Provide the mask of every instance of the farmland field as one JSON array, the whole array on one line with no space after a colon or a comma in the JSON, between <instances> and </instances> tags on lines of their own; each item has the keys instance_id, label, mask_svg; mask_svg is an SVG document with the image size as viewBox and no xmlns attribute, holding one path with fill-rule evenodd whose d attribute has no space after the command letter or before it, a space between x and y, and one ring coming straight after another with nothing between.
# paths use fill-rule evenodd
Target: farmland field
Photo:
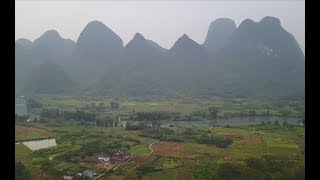
<instances>
[{"instance_id":1,"label":"farmland field","mask_svg":"<svg viewBox=\"0 0 320 180\"><path fill-rule=\"evenodd\" d=\"M255 110L256 115L265 115L266 113L271 116L281 116L284 110L288 111L287 114L291 117L299 117L303 114L304 100L288 100L266 99L233 98L222 98L214 97L210 99L161 99L115 98L97 98L72 96L40 95L33 97L43 105L43 108L56 108L67 109L82 108L87 105L103 103L107 105L112 101L116 101L121 105L117 111L104 111L103 114L114 115L122 115L122 116L130 114L133 110L137 112L144 111L173 111L181 113L182 115L186 115L194 111L202 111L213 105L220 109L219 110L218 114L222 117L230 115L239 115L247 110Z\"/></svg>"},{"instance_id":2,"label":"farmland field","mask_svg":"<svg viewBox=\"0 0 320 180\"><path fill-rule=\"evenodd\" d=\"M292 121L282 120L289 117L276 116L279 120L272 121L263 120L259 123L239 126L229 123L223 125L215 124L216 119L211 117L206 109L212 105L218 109L217 118L222 118L225 113L232 112L235 119L236 111L242 111L247 107L256 105L256 117L259 118L259 112L264 112L265 105L275 103L271 101L243 100L227 100L218 99L214 101L160 100L150 100L118 99L119 108L112 108L109 104L114 99L107 99L79 98L47 96L38 96L33 98L43 105L30 110L31 114L37 115L41 117L39 122L26 122L23 115L16 122L16 141L36 140L51 137L55 137L58 146L32 151L22 144L16 144L16 160L21 162L35 179L55 179L51 177L71 176L76 178L76 174L85 170L94 170L98 179L166 179L220 179L225 171L231 170L238 173L240 178L257 176L275 179L281 179L286 176L295 179L304 175L304 127ZM186 124L195 124L183 126L177 122L184 123L182 120L162 119L157 120L149 119L139 120L137 114L150 116L161 117L163 113L170 118L170 114L165 112L179 112ZM99 156L112 156L117 152L123 152L130 155L131 159L116 163L98 161ZM300 120L298 111L291 111L293 117ZM185 121L191 117L201 117L205 119ZM270 109L273 117L277 115L276 110ZM278 174L271 169L276 167ZM242 105L236 105L239 101L243 102ZM255 166L264 167L257 170ZM282 169L286 166L290 169ZM252 171L252 174L245 174Z\"/></svg>"},{"instance_id":3,"label":"farmland field","mask_svg":"<svg viewBox=\"0 0 320 180\"><path fill-rule=\"evenodd\" d=\"M16 125L15 128L15 140L18 141L22 141L33 140L43 138L53 137L54 135L54 133L49 130L45 128L35 127L30 127L26 126Z\"/></svg>"},{"instance_id":4,"label":"farmland field","mask_svg":"<svg viewBox=\"0 0 320 180\"><path fill-rule=\"evenodd\" d=\"M213 145L210 145L187 142L158 141L151 146L153 153L149 156L150 150L148 146L156 140L138 136L136 131L129 131L119 128L95 128L89 127L87 128L74 126L76 127L65 127L57 132L57 138L63 136L67 131L76 134L84 131L92 134L85 139L81 136L73 141L73 135L70 136L70 142L59 139L57 147L46 150L41 150L49 157L38 157L22 144L16 145L16 159L24 163L33 174L41 172L41 162L53 156L53 160L49 161L54 169L60 169L64 174L71 175L86 168L92 169L101 174L105 171L98 161L90 156L90 155L77 163L72 161L68 162L64 161L64 156L72 151L81 148L84 142L97 138L94 134L100 134L104 137L120 138L130 137L139 141L141 143L131 146L129 141L126 143L130 148L126 150L136 157L115 170L111 170L106 176L114 176L125 177L129 167L131 173L137 173L140 165L150 166L155 169L150 172L144 173L142 179L159 179L159 177L170 179L198 179L193 176L196 163L203 156L212 156L220 163L232 162L239 163L244 163L245 159L252 157L260 158L264 155L271 155L283 159L290 158L291 156L304 154L303 148L294 142L298 135L285 128L279 129L276 131L261 130L260 127L254 129L254 127L242 128L225 128L219 127L212 129L212 134L226 134L241 137L237 139L227 148L220 148ZM38 160L40 164L34 163ZM76 153L73 158L76 158Z\"/></svg>"}]
</instances>

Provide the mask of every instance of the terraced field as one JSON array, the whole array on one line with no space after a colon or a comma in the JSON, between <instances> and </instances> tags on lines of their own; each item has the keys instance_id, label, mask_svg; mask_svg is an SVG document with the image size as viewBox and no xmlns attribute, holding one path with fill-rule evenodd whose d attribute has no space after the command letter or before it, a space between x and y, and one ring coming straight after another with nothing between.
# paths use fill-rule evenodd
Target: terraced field
<instances>
[{"instance_id":1,"label":"terraced field","mask_svg":"<svg viewBox=\"0 0 320 180\"><path fill-rule=\"evenodd\" d=\"M47 138L54 137L55 134L50 130L48 128L32 127L17 125L15 127L15 140L18 141L27 141L31 140L42 139Z\"/></svg>"}]
</instances>

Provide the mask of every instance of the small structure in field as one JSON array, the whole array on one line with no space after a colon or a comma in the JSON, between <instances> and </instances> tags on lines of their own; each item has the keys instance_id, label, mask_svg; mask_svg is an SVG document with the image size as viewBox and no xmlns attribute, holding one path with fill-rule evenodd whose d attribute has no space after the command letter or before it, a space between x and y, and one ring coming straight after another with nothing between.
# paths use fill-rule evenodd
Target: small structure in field
<instances>
[{"instance_id":1,"label":"small structure in field","mask_svg":"<svg viewBox=\"0 0 320 180\"><path fill-rule=\"evenodd\" d=\"M85 176L94 177L92 176L96 175L95 171L87 170L85 170L85 172L84 170L82 174Z\"/></svg>"},{"instance_id":2,"label":"small structure in field","mask_svg":"<svg viewBox=\"0 0 320 180\"><path fill-rule=\"evenodd\" d=\"M71 176L64 176L62 177L66 180L72 180L74 178Z\"/></svg>"},{"instance_id":3,"label":"small structure in field","mask_svg":"<svg viewBox=\"0 0 320 180\"><path fill-rule=\"evenodd\" d=\"M109 162L110 158L111 157L98 157L98 160L101 162Z\"/></svg>"},{"instance_id":4,"label":"small structure in field","mask_svg":"<svg viewBox=\"0 0 320 180\"><path fill-rule=\"evenodd\" d=\"M81 173L77 173L77 176L85 176L92 177L96 175L95 171L87 170L86 170Z\"/></svg>"},{"instance_id":5,"label":"small structure in field","mask_svg":"<svg viewBox=\"0 0 320 180\"><path fill-rule=\"evenodd\" d=\"M108 154L102 153L99 155L98 156L98 160L101 162L109 162L110 160L110 156Z\"/></svg>"}]
</instances>

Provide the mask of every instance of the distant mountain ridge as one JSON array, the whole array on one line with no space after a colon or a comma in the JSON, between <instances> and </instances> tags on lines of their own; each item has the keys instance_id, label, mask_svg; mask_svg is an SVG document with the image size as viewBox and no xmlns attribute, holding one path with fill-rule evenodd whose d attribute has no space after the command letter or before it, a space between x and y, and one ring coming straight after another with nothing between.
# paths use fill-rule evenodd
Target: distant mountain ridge
<instances>
[{"instance_id":1,"label":"distant mountain ridge","mask_svg":"<svg viewBox=\"0 0 320 180\"><path fill-rule=\"evenodd\" d=\"M123 49L123 42L121 38L104 24L98 21L93 21L87 24L87 25L80 34L75 44L75 46L70 62L66 66L67 71L73 79L83 85L89 85L93 81L97 80L105 71L112 68L111 66L121 54Z\"/></svg>"},{"instance_id":2,"label":"distant mountain ridge","mask_svg":"<svg viewBox=\"0 0 320 180\"><path fill-rule=\"evenodd\" d=\"M61 77L56 79L62 83L55 83L60 92L73 86L68 87L65 83L77 84L77 89L86 94L120 96L202 96L246 97L257 96L304 96L304 56L300 47L293 35L282 28L279 18L265 16L258 23L246 18L237 28L232 18L218 18L210 24L204 43L200 44L191 39L188 35L184 34L179 38L170 49L165 49L153 41L145 38L140 33L136 33L131 41L124 46L121 38L107 26L98 21L92 21L84 28L76 42L61 37L57 31L49 30L33 42L26 39L20 39L16 41L16 87L16 91L23 93L23 87L32 87L24 85L31 82L33 78L47 72L40 70L47 67L42 64L48 60L59 66L49 65L49 67L59 67L57 71L51 72L52 74L61 73ZM28 75L37 68L38 75ZM42 81L49 77L42 75ZM39 86L40 82L31 86Z\"/></svg>"},{"instance_id":3,"label":"distant mountain ridge","mask_svg":"<svg viewBox=\"0 0 320 180\"><path fill-rule=\"evenodd\" d=\"M131 49L128 51L133 51L131 52L138 51L138 52L141 51L143 49L149 50L154 51L152 50L162 52L167 50L159 45L155 42L154 41L145 39L140 33L136 33L131 41L129 41L125 47L127 49Z\"/></svg>"},{"instance_id":4,"label":"distant mountain ridge","mask_svg":"<svg viewBox=\"0 0 320 180\"><path fill-rule=\"evenodd\" d=\"M202 46L208 49L208 52L213 53L215 53L225 46L229 39L232 35L232 33L236 30L236 26L235 22L231 19L227 18L220 18L218 19L217 19L210 24L208 32L205 40Z\"/></svg>"},{"instance_id":5,"label":"distant mountain ridge","mask_svg":"<svg viewBox=\"0 0 320 180\"><path fill-rule=\"evenodd\" d=\"M52 60L57 63L61 65L63 65L68 61L69 61L75 45L74 41L70 39L66 39L62 38L58 32L54 30L51 30L47 31L41 36L35 40L34 39L32 50L33 58L35 58L39 60L39 61L48 60Z\"/></svg>"}]
</instances>

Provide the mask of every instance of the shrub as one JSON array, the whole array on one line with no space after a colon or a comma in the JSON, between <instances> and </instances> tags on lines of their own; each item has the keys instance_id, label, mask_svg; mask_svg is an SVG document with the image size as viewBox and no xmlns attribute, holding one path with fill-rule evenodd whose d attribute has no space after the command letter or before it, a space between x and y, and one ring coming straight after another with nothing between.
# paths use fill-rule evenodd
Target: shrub
<instances>
[{"instance_id":1,"label":"shrub","mask_svg":"<svg viewBox=\"0 0 320 180\"><path fill-rule=\"evenodd\" d=\"M206 134L202 134L197 140L198 143L201 144L211 144L216 145L216 146L221 148L225 148L232 144L232 140L222 137L218 136L214 136L212 135L210 136Z\"/></svg>"}]
</instances>

